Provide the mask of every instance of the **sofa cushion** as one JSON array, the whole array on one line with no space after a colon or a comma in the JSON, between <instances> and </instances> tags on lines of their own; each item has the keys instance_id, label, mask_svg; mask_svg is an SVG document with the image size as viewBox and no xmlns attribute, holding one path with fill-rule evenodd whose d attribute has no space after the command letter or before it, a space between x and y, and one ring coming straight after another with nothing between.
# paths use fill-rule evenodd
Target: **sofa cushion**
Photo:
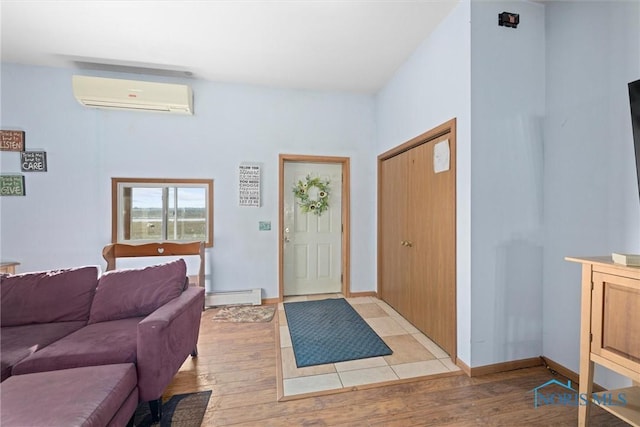
<instances>
[{"instance_id":1,"label":"sofa cushion","mask_svg":"<svg viewBox=\"0 0 640 427\"><path fill-rule=\"evenodd\" d=\"M123 426L135 411L137 400L137 379L135 366L131 364L115 364L103 366L88 367L16 376L9 379L3 384L0 393L2 401L2 412L0 416L0 424L6 427L13 426L81 426L86 427Z\"/></svg>"},{"instance_id":2,"label":"sofa cushion","mask_svg":"<svg viewBox=\"0 0 640 427\"><path fill-rule=\"evenodd\" d=\"M50 344L82 328L87 323L84 321L76 321L74 322L62 322L5 327L0 328L0 337L1 349L0 353L1 373L0 381L3 381L11 375L12 367L20 361Z\"/></svg>"},{"instance_id":3,"label":"sofa cushion","mask_svg":"<svg viewBox=\"0 0 640 427\"><path fill-rule=\"evenodd\" d=\"M93 266L82 267L11 275L0 278L1 291L0 296L0 322L3 326L13 326L29 324L74 321L87 321L92 301L98 281L98 266Z\"/></svg>"},{"instance_id":4,"label":"sofa cushion","mask_svg":"<svg viewBox=\"0 0 640 427\"><path fill-rule=\"evenodd\" d=\"M186 265L183 259L139 269L114 270L105 273L100 277L91 308L89 319L90 324L100 322L148 315L169 301L179 296L184 288L186 273Z\"/></svg>"},{"instance_id":5,"label":"sofa cushion","mask_svg":"<svg viewBox=\"0 0 640 427\"><path fill-rule=\"evenodd\" d=\"M85 366L95 366L120 363L134 363L137 358L137 325L143 318L130 318L88 325L77 331L51 344L39 351L17 363L12 370L13 375L73 368Z\"/></svg>"}]
</instances>

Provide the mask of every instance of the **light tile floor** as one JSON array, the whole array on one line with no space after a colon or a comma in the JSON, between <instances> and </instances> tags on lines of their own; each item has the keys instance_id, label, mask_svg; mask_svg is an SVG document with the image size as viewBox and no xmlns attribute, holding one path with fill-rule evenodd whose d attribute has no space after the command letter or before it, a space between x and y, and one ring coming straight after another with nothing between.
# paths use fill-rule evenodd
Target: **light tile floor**
<instances>
[{"instance_id":1,"label":"light tile floor","mask_svg":"<svg viewBox=\"0 0 640 427\"><path fill-rule=\"evenodd\" d=\"M424 377L439 374L456 374L462 372L442 349L407 321L386 303L374 297L358 297L346 299L371 327L393 351L393 355L300 368L297 369L283 303L278 304L278 313L281 361L282 365L281 376L283 397L303 395L309 393L329 393L359 386ZM338 293L285 298L285 302L344 297Z\"/></svg>"}]
</instances>

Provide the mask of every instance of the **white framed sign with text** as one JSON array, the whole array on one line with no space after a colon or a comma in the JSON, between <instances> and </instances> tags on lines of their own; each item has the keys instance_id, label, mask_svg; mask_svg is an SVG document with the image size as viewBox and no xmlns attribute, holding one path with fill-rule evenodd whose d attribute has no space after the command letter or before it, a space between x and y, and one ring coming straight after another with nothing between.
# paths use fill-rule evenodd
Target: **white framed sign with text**
<instances>
[{"instance_id":1,"label":"white framed sign with text","mask_svg":"<svg viewBox=\"0 0 640 427\"><path fill-rule=\"evenodd\" d=\"M239 206L248 206L259 207L261 203L261 165L253 163L242 163L239 167Z\"/></svg>"}]
</instances>

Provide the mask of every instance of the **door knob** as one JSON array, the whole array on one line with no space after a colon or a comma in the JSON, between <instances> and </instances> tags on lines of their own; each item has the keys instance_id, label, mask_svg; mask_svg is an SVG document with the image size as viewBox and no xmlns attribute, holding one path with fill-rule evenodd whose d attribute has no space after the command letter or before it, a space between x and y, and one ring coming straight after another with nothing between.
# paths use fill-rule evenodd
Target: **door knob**
<instances>
[{"instance_id":1,"label":"door knob","mask_svg":"<svg viewBox=\"0 0 640 427\"><path fill-rule=\"evenodd\" d=\"M290 240L288 236L284 236L284 242L286 243L290 242Z\"/></svg>"}]
</instances>

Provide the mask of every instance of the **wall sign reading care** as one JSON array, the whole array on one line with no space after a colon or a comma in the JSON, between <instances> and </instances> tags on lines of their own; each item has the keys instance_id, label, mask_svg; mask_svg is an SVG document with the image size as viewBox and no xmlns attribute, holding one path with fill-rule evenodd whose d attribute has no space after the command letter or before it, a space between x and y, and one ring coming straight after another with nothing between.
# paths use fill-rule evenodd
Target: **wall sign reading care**
<instances>
[{"instance_id":1,"label":"wall sign reading care","mask_svg":"<svg viewBox=\"0 0 640 427\"><path fill-rule=\"evenodd\" d=\"M47 170L46 152L42 151L25 151L21 153L21 170L24 172L46 172Z\"/></svg>"}]
</instances>

